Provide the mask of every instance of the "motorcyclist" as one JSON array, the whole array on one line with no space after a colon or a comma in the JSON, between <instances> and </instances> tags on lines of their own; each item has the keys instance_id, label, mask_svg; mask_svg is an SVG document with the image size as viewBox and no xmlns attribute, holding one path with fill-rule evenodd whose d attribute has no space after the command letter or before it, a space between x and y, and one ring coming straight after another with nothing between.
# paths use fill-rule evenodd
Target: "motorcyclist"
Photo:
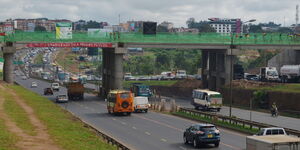
<instances>
[{"instance_id":1,"label":"motorcyclist","mask_svg":"<svg viewBox=\"0 0 300 150\"><path fill-rule=\"evenodd\" d=\"M272 116L277 116L278 112L277 106L275 102L273 102L271 110Z\"/></svg>"}]
</instances>

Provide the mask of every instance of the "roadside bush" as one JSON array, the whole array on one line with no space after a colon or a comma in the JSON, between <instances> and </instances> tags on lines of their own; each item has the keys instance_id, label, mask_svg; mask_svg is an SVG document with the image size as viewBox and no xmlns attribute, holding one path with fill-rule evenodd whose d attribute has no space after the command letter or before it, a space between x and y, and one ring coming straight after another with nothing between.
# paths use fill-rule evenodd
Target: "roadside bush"
<instances>
[{"instance_id":1,"label":"roadside bush","mask_svg":"<svg viewBox=\"0 0 300 150\"><path fill-rule=\"evenodd\" d=\"M253 93L253 104L254 106L258 106L260 108L267 109L268 107L268 93L264 90L258 90L254 92Z\"/></svg>"}]
</instances>

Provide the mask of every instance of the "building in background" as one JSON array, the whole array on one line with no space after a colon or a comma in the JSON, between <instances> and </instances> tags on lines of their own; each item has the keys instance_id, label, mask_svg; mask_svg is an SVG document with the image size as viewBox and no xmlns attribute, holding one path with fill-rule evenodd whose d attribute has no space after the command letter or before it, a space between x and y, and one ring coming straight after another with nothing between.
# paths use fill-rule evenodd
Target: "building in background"
<instances>
[{"instance_id":1,"label":"building in background","mask_svg":"<svg viewBox=\"0 0 300 150\"><path fill-rule=\"evenodd\" d=\"M243 25L241 19L233 19L217 18L209 18L209 23L211 27L215 29L217 33L225 33L223 34L232 33L242 33L243 31Z\"/></svg>"},{"instance_id":2,"label":"building in background","mask_svg":"<svg viewBox=\"0 0 300 150\"><path fill-rule=\"evenodd\" d=\"M173 27L174 29L174 24L170 22L165 21L160 24L158 25L166 28L170 31Z\"/></svg>"}]
</instances>

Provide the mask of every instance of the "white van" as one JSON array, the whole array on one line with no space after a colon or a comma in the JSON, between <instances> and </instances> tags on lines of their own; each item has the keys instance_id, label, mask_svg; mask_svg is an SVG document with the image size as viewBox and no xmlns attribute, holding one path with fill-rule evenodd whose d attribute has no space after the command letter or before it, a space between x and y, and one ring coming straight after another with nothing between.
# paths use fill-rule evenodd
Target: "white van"
<instances>
[{"instance_id":1,"label":"white van","mask_svg":"<svg viewBox=\"0 0 300 150\"><path fill-rule=\"evenodd\" d=\"M134 97L134 110L135 112L142 111L146 112L147 113L149 106L150 105L148 101L148 97L138 96L139 97Z\"/></svg>"},{"instance_id":2,"label":"white van","mask_svg":"<svg viewBox=\"0 0 300 150\"><path fill-rule=\"evenodd\" d=\"M206 110L214 109L218 111L220 111L220 110L222 106L222 95L218 92L206 90L200 89L196 89L192 91L194 92L193 93L192 98L193 98L191 104L195 106L195 109L199 109L200 107Z\"/></svg>"},{"instance_id":3,"label":"white van","mask_svg":"<svg viewBox=\"0 0 300 150\"><path fill-rule=\"evenodd\" d=\"M60 88L59 83L52 83L51 86L54 92L55 91L59 91L59 86Z\"/></svg>"}]
</instances>

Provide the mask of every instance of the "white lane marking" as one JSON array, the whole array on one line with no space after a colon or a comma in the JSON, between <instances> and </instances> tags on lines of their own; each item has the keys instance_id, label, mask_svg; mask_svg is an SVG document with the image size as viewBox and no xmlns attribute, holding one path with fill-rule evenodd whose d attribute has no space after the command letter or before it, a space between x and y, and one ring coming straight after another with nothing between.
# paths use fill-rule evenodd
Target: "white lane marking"
<instances>
[{"instance_id":1,"label":"white lane marking","mask_svg":"<svg viewBox=\"0 0 300 150\"><path fill-rule=\"evenodd\" d=\"M146 133L145 134L150 135L152 134L148 132L144 132Z\"/></svg>"},{"instance_id":2,"label":"white lane marking","mask_svg":"<svg viewBox=\"0 0 300 150\"><path fill-rule=\"evenodd\" d=\"M121 124L126 125L126 123L125 122L121 122Z\"/></svg>"},{"instance_id":3,"label":"white lane marking","mask_svg":"<svg viewBox=\"0 0 300 150\"><path fill-rule=\"evenodd\" d=\"M167 142L167 140L163 138L162 137L161 141L166 142Z\"/></svg>"},{"instance_id":4,"label":"white lane marking","mask_svg":"<svg viewBox=\"0 0 300 150\"><path fill-rule=\"evenodd\" d=\"M132 128L136 130L137 128L133 126Z\"/></svg>"},{"instance_id":5,"label":"white lane marking","mask_svg":"<svg viewBox=\"0 0 300 150\"><path fill-rule=\"evenodd\" d=\"M187 149L181 146L179 148L183 150L187 150Z\"/></svg>"},{"instance_id":6,"label":"white lane marking","mask_svg":"<svg viewBox=\"0 0 300 150\"><path fill-rule=\"evenodd\" d=\"M116 121L115 117L114 119L113 117L112 120Z\"/></svg>"}]
</instances>

